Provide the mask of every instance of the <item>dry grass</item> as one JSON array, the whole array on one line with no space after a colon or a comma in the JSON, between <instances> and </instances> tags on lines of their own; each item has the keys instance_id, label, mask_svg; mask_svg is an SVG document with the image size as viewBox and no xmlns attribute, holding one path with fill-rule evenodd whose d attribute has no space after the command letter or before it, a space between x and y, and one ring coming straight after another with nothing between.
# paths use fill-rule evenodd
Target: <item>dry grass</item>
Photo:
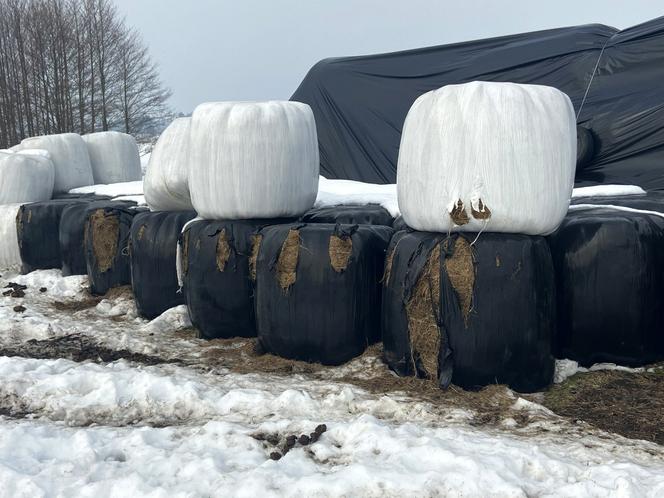
<instances>
[{"instance_id":1,"label":"dry grass","mask_svg":"<svg viewBox=\"0 0 664 498\"><path fill-rule=\"evenodd\" d=\"M278 282L282 289L287 290L296 282L297 274L296 275L297 263L299 258L300 238L299 231L295 229L290 229L286 238L283 243L276 265Z\"/></svg>"},{"instance_id":2,"label":"dry grass","mask_svg":"<svg viewBox=\"0 0 664 498\"><path fill-rule=\"evenodd\" d=\"M664 445L664 364L650 372L598 371L578 374L555 386L544 394L543 404L559 415L587 422L601 429L631 438L644 439Z\"/></svg>"},{"instance_id":3,"label":"dry grass","mask_svg":"<svg viewBox=\"0 0 664 498\"><path fill-rule=\"evenodd\" d=\"M256 282L257 261L262 241L262 235L258 234L251 235L252 246L251 244L251 252L249 262L250 277L252 281Z\"/></svg>"},{"instance_id":4,"label":"dry grass","mask_svg":"<svg viewBox=\"0 0 664 498\"><path fill-rule=\"evenodd\" d=\"M464 225L469 223L470 219L466 211L463 203L461 199L459 199L452 209L449 214L451 218L455 225L460 226Z\"/></svg>"},{"instance_id":5,"label":"dry grass","mask_svg":"<svg viewBox=\"0 0 664 498\"><path fill-rule=\"evenodd\" d=\"M340 273L346 269L351 256L353 246L351 237L340 237L336 235L332 235L329 240L329 245L328 249L331 265L335 272Z\"/></svg>"},{"instance_id":6,"label":"dry grass","mask_svg":"<svg viewBox=\"0 0 664 498\"><path fill-rule=\"evenodd\" d=\"M475 271L473 257L472 248L466 238L458 236L454 244L454 248L452 256L445 259L445 269L451 284L454 289L457 296L464 320L467 326L469 316L472 306L472 301L475 278ZM449 239L444 243L449 244Z\"/></svg>"},{"instance_id":7,"label":"dry grass","mask_svg":"<svg viewBox=\"0 0 664 498\"><path fill-rule=\"evenodd\" d=\"M90 218L90 225L92 240L92 246L98 268L101 273L105 272L111 269L117 252L120 232L120 224L117 216L113 214L106 214L103 208L94 211Z\"/></svg>"},{"instance_id":8,"label":"dry grass","mask_svg":"<svg viewBox=\"0 0 664 498\"><path fill-rule=\"evenodd\" d=\"M440 300L440 267L441 247L438 243L431 252L428 259L419 276L406 306L406 310L413 362L418 366L418 360L426 371L428 378L437 380L438 370L438 359L441 343L441 336L436 317L436 312L439 308Z\"/></svg>"},{"instance_id":9,"label":"dry grass","mask_svg":"<svg viewBox=\"0 0 664 498\"><path fill-rule=\"evenodd\" d=\"M490 219L492 214L490 209L484 204L480 197L478 204L478 210L475 210L471 204L471 213L474 218L478 220L486 220Z\"/></svg>"},{"instance_id":10,"label":"dry grass","mask_svg":"<svg viewBox=\"0 0 664 498\"><path fill-rule=\"evenodd\" d=\"M225 229L222 229L218 236L216 247L216 265L219 272L224 272L226 265L231 254L231 249Z\"/></svg>"}]
</instances>

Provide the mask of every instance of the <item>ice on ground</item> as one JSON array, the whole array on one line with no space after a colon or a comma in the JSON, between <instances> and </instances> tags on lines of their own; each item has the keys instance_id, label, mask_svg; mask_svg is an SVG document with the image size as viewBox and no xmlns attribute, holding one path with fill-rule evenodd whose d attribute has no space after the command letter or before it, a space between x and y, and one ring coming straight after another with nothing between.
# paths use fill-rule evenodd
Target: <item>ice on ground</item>
<instances>
[{"instance_id":1,"label":"ice on ground","mask_svg":"<svg viewBox=\"0 0 664 498\"><path fill-rule=\"evenodd\" d=\"M620 195L643 195L647 192L638 186L632 185L618 185L608 184L606 185L599 185L587 187L573 188L572 198L589 197L617 196Z\"/></svg>"},{"instance_id":2,"label":"ice on ground","mask_svg":"<svg viewBox=\"0 0 664 498\"><path fill-rule=\"evenodd\" d=\"M554 383L562 383L568 378L578 373L581 373L597 371L605 371L610 370L637 373L641 373L647 370L643 367L639 367L633 368L619 365L612 363L601 363L595 364L588 368L581 367L576 361L568 359L563 359L561 360L556 360L554 378Z\"/></svg>"},{"instance_id":3,"label":"ice on ground","mask_svg":"<svg viewBox=\"0 0 664 498\"><path fill-rule=\"evenodd\" d=\"M328 207L342 205L362 205L377 204L383 206L395 219L400 213L397 198L397 193L396 184L383 185L366 183L348 180L330 180L321 176L319 179L319 185L318 194L314 206L315 208Z\"/></svg>"},{"instance_id":4,"label":"ice on ground","mask_svg":"<svg viewBox=\"0 0 664 498\"><path fill-rule=\"evenodd\" d=\"M241 374L219 366L209 368L200 356L209 343L181 334L190 324L184 307L173 308L151 322L137 318L129 289L116 290L101 300L85 293L86 277L62 277L59 271L51 270L24 275L3 274L0 285L11 281L28 285L23 298L0 297L0 346L19 348L40 337L86 337L110 348L154 354L173 363L147 364L122 360L113 362L26 358L15 356L0 357L0 496L405 496L662 496L664 492L664 450L656 444L625 439L561 419L534 402L506 391L514 414L496 425L476 425L473 413L455 407L437 406L403 393L377 394L340 381L345 376L379 367L364 357L316 378L301 374ZM323 422L329 428L315 444L297 446L277 461L270 460L270 453L283 451L283 439L290 434L308 434ZM532 424L518 424L518 412L535 414ZM15 313L12 308L18 302L27 308L24 313ZM62 300L65 306L53 306L54 300Z\"/></svg>"}]
</instances>

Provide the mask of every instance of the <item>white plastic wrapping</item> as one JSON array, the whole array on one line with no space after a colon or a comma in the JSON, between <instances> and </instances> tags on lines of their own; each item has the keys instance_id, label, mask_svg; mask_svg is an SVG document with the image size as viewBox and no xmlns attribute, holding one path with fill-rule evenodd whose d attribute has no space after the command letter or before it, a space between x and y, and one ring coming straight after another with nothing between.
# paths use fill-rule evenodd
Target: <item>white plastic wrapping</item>
<instances>
[{"instance_id":1,"label":"white plastic wrapping","mask_svg":"<svg viewBox=\"0 0 664 498\"><path fill-rule=\"evenodd\" d=\"M319 160L316 130L313 114L308 105L296 102L274 101L261 103L249 102L227 102L202 104L193 112L191 132L191 163L189 173L189 186L193 205L200 216L206 219L239 219L299 216L312 207L316 198L318 183Z\"/></svg>"},{"instance_id":2,"label":"white plastic wrapping","mask_svg":"<svg viewBox=\"0 0 664 498\"><path fill-rule=\"evenodd\" d=\"M21 203L10 204L0 205L0 270L5 270L12 269L19 270L21 263L17 234L16 219Z\"/></svg>"},{"instance_id":3,"label":"white plastic wrapping","mask_svg":"<svg viewBox=\"0 0 664 498\"><path fill-rule=\"evenodd\" d=\"M94 183L99 184L107 184L136 181L141 179L142 175L138 147L134 138L130 135L114 131L105 131L82 136L87 146L93 175Z\"/></svg>"},{"instance_id":4,"label":"white plastic wrapping","mask_svg":"<svg viewBox=\"0 0 664 498\"><path fill-rule=\"evenodd\" d=\"M51 200L54 184L54 165L48 157L37 153L33 155L28 151L11 154L0 154L0 204L24 203Z\"/></svg>"},{"instance_id":5,"label":"white plastic wrapping","mask_svg":"<svg viewBox=\"0 0 664 498\"><path fill-rule=\"evenodd\" d=\"M87 146L79 134L72 133L52 135L28 138L22 141L17 150L34 149L42 149L49 152L55 171L55 179L53 191L57 194L65 193L73 188L94 184L93 177Z\"/></svg>"},{"instance_id":6,"label":"white plastic wrapping","mask_svg":"<svg viewBox=\"0 0 664 498\"><path fill-rule=\"evenodd\" d=\"M178 118L172 122L160 136L150 155L144 181L144 194L149 207L154 211L168 211L193 210L188 185L188 175L190 163L189 150L189 139L191 118Z\"/></svg>"},{"instance_id":7,"label":"white plastic wrapping","mask_svg":"<svg viewBox=\"0 0 664 498\"><path fill-rule=\"evenodd\" d=\"M399 206L405 222L416 230L437 232L458 231L487 231L532 234L547 234L556 229L566 214L573 186L576 155L576 128L573 107L567 95L552 87L507 83L475 82L461 85L450 85L420 96L411 107L404 124L398 161L397 184Z\"/></svg>"}]
</instances>

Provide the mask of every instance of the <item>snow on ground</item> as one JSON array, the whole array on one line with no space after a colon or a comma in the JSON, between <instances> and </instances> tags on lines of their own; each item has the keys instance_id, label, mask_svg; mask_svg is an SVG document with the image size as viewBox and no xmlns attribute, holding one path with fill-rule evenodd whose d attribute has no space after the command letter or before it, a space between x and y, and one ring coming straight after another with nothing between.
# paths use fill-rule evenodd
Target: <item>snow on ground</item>
<instances>
[{"instance_id":1,"label":"snow on ground","mask_svg":"<svg viewBox=\"0 0 664 498\"><path fill-rule=\"evenodd\" d=\"M393 217L397 217L400 213L397 200L397 190L395 184L387 185L372 184L348 180L329 180L321 176L319 179L319 186L317 198L314 207L327 207L341 205L357 205L378 204L384 207Z\"/></svg>"},{"instance_id":2,"label":"snow on ground","mask_svg":"<svg viewBox=\"0 0 664 498\"><path fill-rule=\"evenodd\" d=\"M633 185L618 185L609 184L605 185L599 185L587 187L573 188L572 198L589 197L618 196L619 195L644 195L647 193L641 187Z\"/></svg>"},{"instance_id":3,"label":"snow on ground","mask_svg":"<svg viewBox=\"0 0 664 498\"><path fill-rule=\"evenodd\" d=\"M505 418L495 425L477 424L473 410L455 406L441 406L401 393L375 393L340 380L386 367L365 357L338 368L326 369L317 375L241 373L207 360L211 348L222 356L233 343L207 343L182 330L190 326L184 307L174 308L150 323L138 317L129 291L114 291L104 299L93 299L86 293L87 277L62 277L59 271L49 270L22 276L3 272L0 285L12 282L27 285L25 298L0 297L0 348L17 352L0 358L0 496L327 496L623 496L664 496L664 448L648 442L630 440L561 419L543 407L505 389L503 394L512 406ZM83 337L113 351L125 350L150 356L160 361L37 359L26 354L37 341ZM315 444L297 445L276 462L269 454L282 451L286 435L310 434L321 423L328 429ZM528 424L516 424L519 412L530 415ZM27 308L22 314L12 310L17 303ZM570 371L570 365L560 365L558 371Z\"/></svg>"},{"instance_id":4,"label":"snow on ground","mask_svg":"<svg viewBox=\"0 0 664 498\"><path fill-rule=\"evenodd\" d=\"M100 184L75 188L68 192L72 194L91 194L108 196L112 197L134 195L143 195L143 180L135 181L110 184Z\"/></svg>"}]
</instances>

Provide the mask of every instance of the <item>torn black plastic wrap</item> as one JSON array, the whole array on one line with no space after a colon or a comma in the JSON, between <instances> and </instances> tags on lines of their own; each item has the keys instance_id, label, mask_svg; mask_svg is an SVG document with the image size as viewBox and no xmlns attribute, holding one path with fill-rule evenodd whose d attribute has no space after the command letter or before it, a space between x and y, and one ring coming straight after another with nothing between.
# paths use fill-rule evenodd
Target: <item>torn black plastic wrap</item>
<instances>
[{"instance_id":1,"label":"torn black plastic wrap","mask_svg":"<svg viewBox=\"0 0 664 498\"><path fill-rule=\"evenodd\" d=\"M172 212L162 211L160 212L143 212L136 215L131 226L130 239L130 263L132 288L139 316L149 319L153 319L172 307L184 304L184 295L179 290L176 267L177 242L184 225L197 215L192 211Z\"/></svg>"},{"instance_id":2,"label":"torn black plastic wrap","mask_svg":"<svg viewBox=\"0 0 664 498\"><path fill-rule=\"evenodd\" d=\"M475 234L455 235L450 236L419 232L398 232L388 252L383 298L382 323L385 360L397 374L433 378L444 388L451 382L462 387L473 389L495 383L505 383L517 391L528 392L539 390L551 383L554 367L552 344L555 327L555 286L550 251L544 238L521 235L483 233L471 247ZM427 306L418 309L412 299L421 299L417 289L423 289L433 305L430 314L425 316ZM428 334L439 333L435 341L418 341L422 326L429 326ZM426 268L437 260L438 275L426 274ZM441 345L438 351L430 349L437 342ZM439 294L436 295L435 276L438 280Z\"/></svg>"},{"instance_id":3,"label":"torn black plastic wrap","mask_svg":"<svg viewBox=\"0 0 664 498\"><path fill-rule=\"evenodd\" d=\"M17 231L20 254L22 262L22 273L24 274L41 269L61 269L62 261L59 239L59 229L63 211L69 206L79 204L87 204L90 200L86 198L73 198L47 201L27 204L20 207L17 217Z\"/></svg>"},{"instance_id":4,"label":"torn black plastic wrap","mask_svg":"<svg viewBox=\"0 0 664 498\"><path fill-rule=\"evenodd\" d=\"M261 231L262 241L257 263L256 313L259 342L266 351L287 358L331 365L341 364L361 354L367 346L380 338L380 286L386 249L393 230L386 226L314 224L287 224L267 227Z\"/></svg>"},{"instance_id":5,"label":"torn black plastic wrap","mask_svg":"<svg viewBox=\"0 0 664 498\"><path fill-rule=\"evenodd\" d=\"M300 220L306 223L357 224L362 224L392 226L394 219L386 209L379 205L373 204L367 205L348 205L316 208L310 209Z\"/></svg>"},{"instance_id":6,"label":"torn black plastic wrap","mask_svg":"<svg viewBox=\"0 0 664 498\"><path fill-rule=\"evenodd\" d=\"M61 258L61 265L63 276L78 275L85 275L87 272L87 266L85 257L84 230L87 217L92 210L101 208L117 206L131 206L136 204L134 202L126 201L94 200L90 202L70 204L63 209L59 226L59 239Z\"/></svg>"},{"instance_id":7,"label":"torn black plastic wrap","mask_svg":"<svg viewBox=\"0 0 664 498\"><path fill-rule=\"evenodd\" d=\"M650 214L619 211L607 207L570 212L558 230L549 237L556 272L558 295L558 333L557 354L562 358L570 358L585 366L600 362L612 362L624 365L639 366L662 358L664 353L664 236L664 219Z\"/></svg>"},{"instance_id":8,"label":"torn black plastic wrap","mask_svg":"<svg viewBox=\"0 0 664 498\"><path fill-rule=\"evenodd\" d=\"M134 216L148 209L142 208L119 206L108 206L103 208L93 209L87 214L84 231L85 256L87 271L90 283L90 290L93 295L105 295L111 288L130 284L131 280L129 250L128 246L131 226Z\"/></svg>"},{"instance_id":9,"label":"torn black plastic wrap","mask_svg":"<svg viewBox=\"0 0 664 498\"><path fill-rule=\"evenodd\" d=\"M238 337L256 337L256 324L254 308L255 276L255 265L256 252L262 243L258 234L262 227L280 220L207 221L201 220L192 223L182 235L183 267L183 290L190 317L201 336L208 339Z\"/></svg>"}]
</instances>

